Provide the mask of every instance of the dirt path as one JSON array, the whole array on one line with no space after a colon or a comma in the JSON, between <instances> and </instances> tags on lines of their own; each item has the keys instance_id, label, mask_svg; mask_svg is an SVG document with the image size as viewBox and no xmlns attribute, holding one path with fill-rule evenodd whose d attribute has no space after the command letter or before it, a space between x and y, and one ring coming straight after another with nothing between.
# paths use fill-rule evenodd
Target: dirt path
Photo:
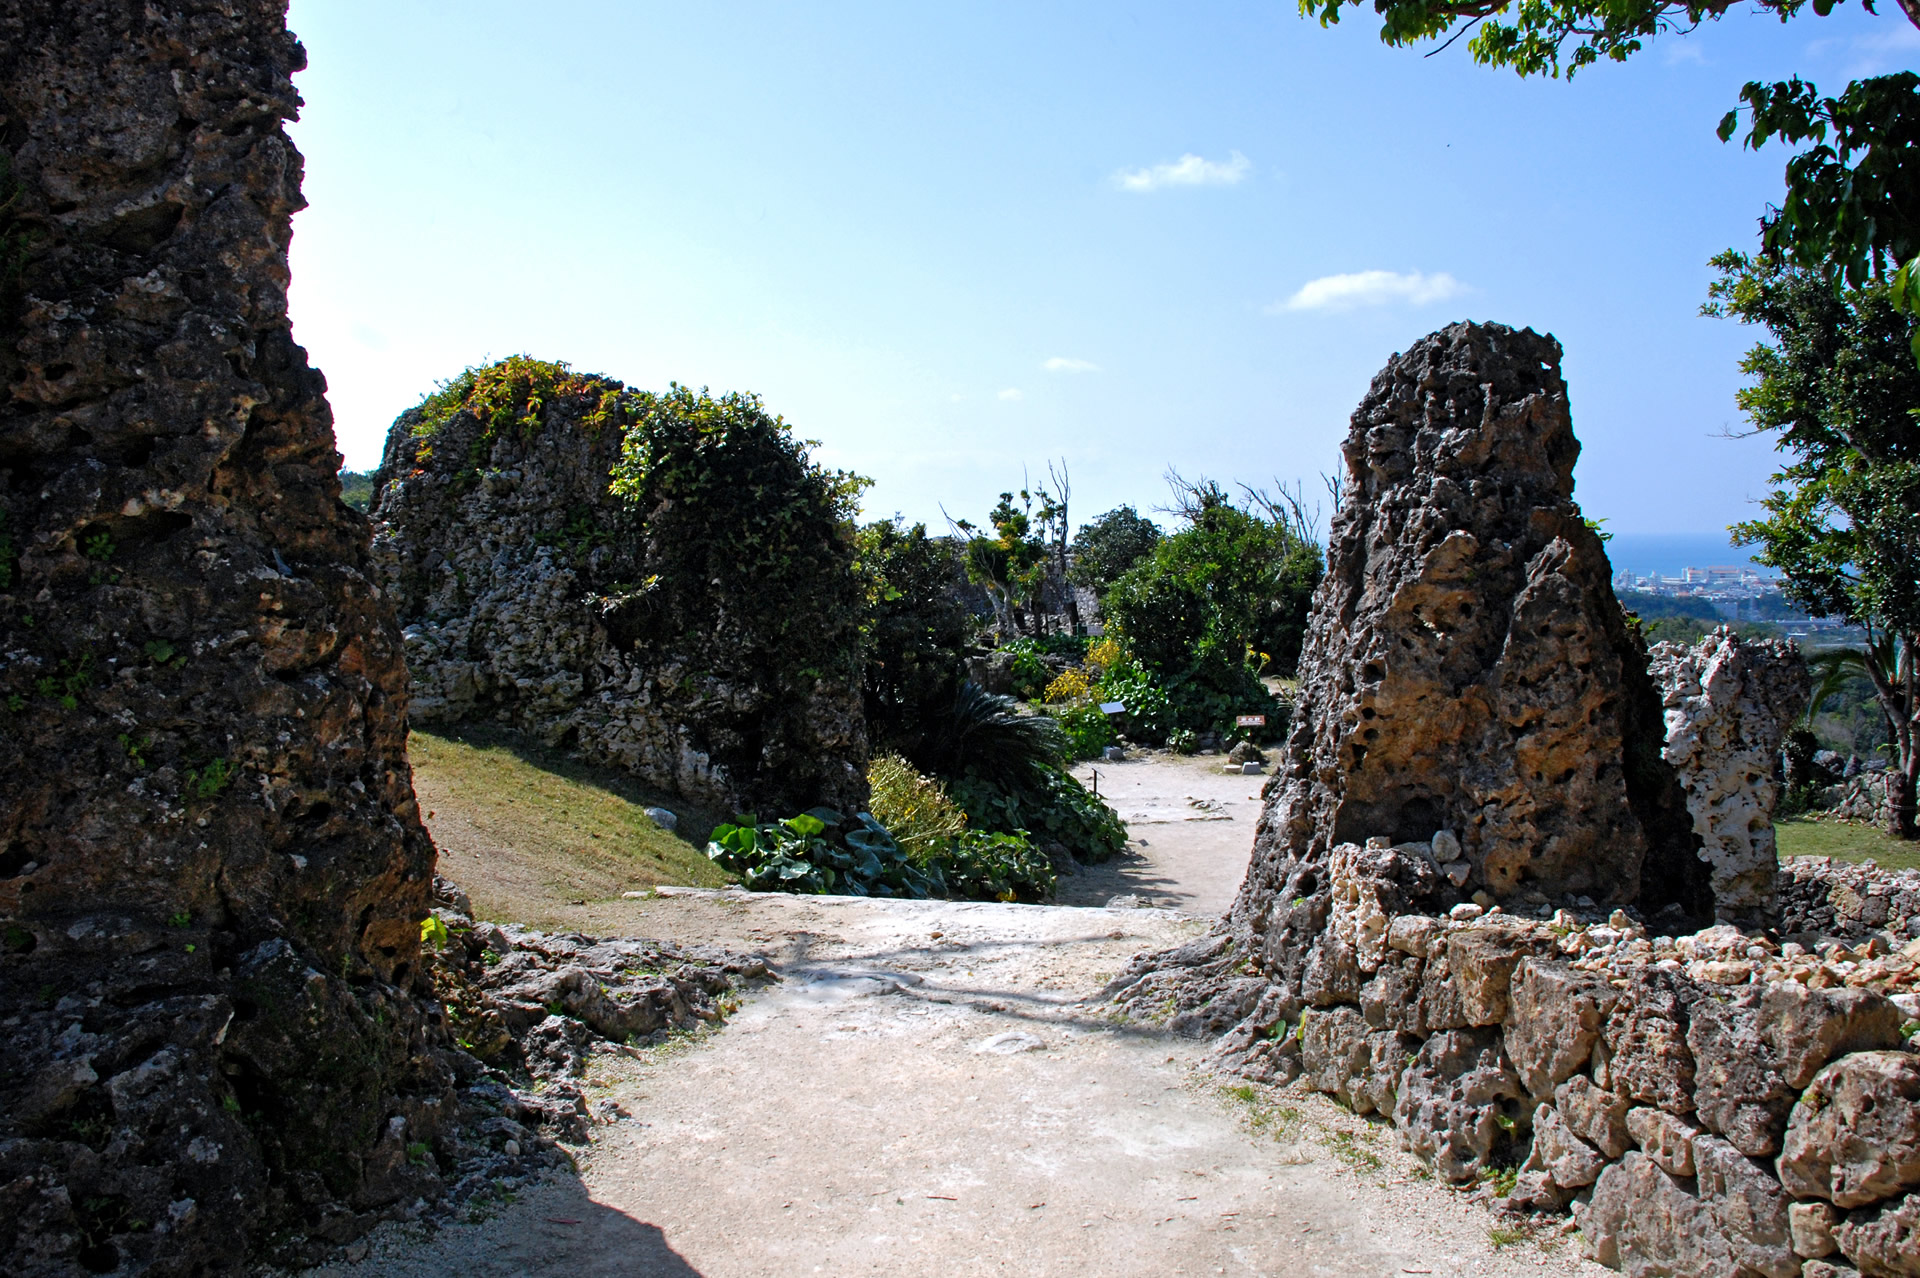
<instances>
[{"instance_id":1,"label":"dirt path","mask_svg":"<svg viewBox=\"0 0 1920 1278\"><path fill-rule=\"evenodd\" d=\"M1129 825L1128 850L1109 862L1061 879L1056 897L1062 905L1098 905L1117 895L1135 895L1142 903L1167 906L1192 914L1217 915L1229 908L1244 877L1251 850L1265 776L1225 774L1221 757L1143 754L1119 763L1079 764L1073 774L1085 784L1094 785Z\"/></svg>"},{"instance_id":2,"label":"dirt path","mask_svg":"<svg viewBox=\"0 0 1920 1278\"><path fill-rule=\"evenodd\" d=\"M596 1057L590 1099L613 1099L630 1117L596 1129L580 1173L524 1191L495 1216L421 1237L395 1225L376 1233L364 1258L311 1272L316 1277L441 1278L842 1275L1601 1275L1564 1235L1508 1239L1484 1206L1436 1185L1380 1125L1355 1118L1318 1095L1236 1088L1194 1069L1205 1047L1144 1024L1117 1023L1086 999L1138 952L1176 944L1206 930L1208 919L1174 910L882 901L670 889L657 897L552 906L552 926L714 943L765 954L784 979L750 995L726 1027L677 1048ZM1261 778L1224 776L1215 761L1161 759L1101 767L1101 787L1135 823L1127 857L1061 883L1067 902L1128 894L1214 912L1229 903L1246 865ZM484 898L484 872L468 888Z\"/></svg>"}]
</instances>

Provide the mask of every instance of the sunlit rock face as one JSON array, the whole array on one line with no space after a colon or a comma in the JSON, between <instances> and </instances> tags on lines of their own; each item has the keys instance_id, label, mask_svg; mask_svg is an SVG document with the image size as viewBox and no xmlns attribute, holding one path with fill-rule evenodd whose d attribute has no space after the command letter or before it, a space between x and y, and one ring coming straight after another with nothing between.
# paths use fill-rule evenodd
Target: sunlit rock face
<instances>
[{"instance_id":1,"label":"sunlit rock face","mask_svg":"<svg viewBox=\"0 0 1920 1278\"><path fill-rule=\"evenodd\" d=\"M1543 904L1584 896L1601 903L1704 905L1686 809L1671 769L1662 761L1660 703L1645 673L1646 657L1613 596L1603 546L1572 498L1577 452L1554 339L1498 325L1462 323L1434 333L1388 363L1360 404L1344 447L1346 483L1306 641L1296 722L1271 784L1250 873L1233 918L1260 929L1274 900L1308 900L1327 888L1330 851L1342 843L1420 844L1442 874L1433 906L1485 892L1503 903Z\"/></svg>"},{"instance_id":2,"label":"sunlit rock face","mask_svg":"<svg viewBox=\"0 0 1920 1278\"><path fill-rule=\"evenodd\" d=\"M1699 855L1711 866L1711 888L1716 918L1748 927L1768 927L1780 921L1775 888L1778 868L1771 814L1781 791L1775 774L1781 741L1806 704L1810 689L1806 664L1791 641L1744 640L1723 626L1693 646L1668 642L1653 646L1650 669L1662 693L1667 740L1662 753L1679 775L1702 847Z\"/></svg>"},{"instance_id":3,"label":"sunlit rock face","mask_svg":"<svg viewBox=\"0 0 1920 1278\"><path fill-rule=\"evenodd\" d=\"M368 526L342 503L324 381L292 339L286 312L290 218L301 205L301 159L281 127L299 105L290 77L305 60L275 0L158 4L123 0L0 0L0 508L0 724L0 1035L0 1254L13 1274L223 1272L281 1228L349 1235L384 1207L430 1191L431 1174L406 1151L433 1138L448 1089L411 990L434 853L415 810L405 752L406 678L393 614L367 575Z\"/></svg>"}]
</instances>

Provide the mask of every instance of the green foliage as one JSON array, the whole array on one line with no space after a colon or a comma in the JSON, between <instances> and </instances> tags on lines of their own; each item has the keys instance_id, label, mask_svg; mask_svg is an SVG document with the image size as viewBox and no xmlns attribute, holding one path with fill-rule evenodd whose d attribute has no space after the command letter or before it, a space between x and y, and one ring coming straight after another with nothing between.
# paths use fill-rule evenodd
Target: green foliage
<instances>
[{"instance_id":1,"label":"green foliage","mask_svg":"<svg viewBox=\"0 0 1920 1278\"><path fill-rule=\"evenodd\" d=\"M877 820L863 812L851 826L843 815L823 807L781 821L760 823L751 814L714 828L706 852L717 864L740 877L749 890L801 893L920 898L939 895L942 886L937 877L915 863Z\"/></svg>"},{"instance_id":2,"label":"green foliage","mask_svg":"<svg viewBox=\"0 0 1920 1278\"><path fill-rule=\"evenodd\" d=\"M1122 505L1083 525L1072 540L1073 578L1101 595L1122 575L1152 551L1162 538L1161 530L1154 522L1139 515L1131 505Z\"/></svg>"},{"instance_id":3,"label":"green foliage","mask_svg":"<svg viewBox=\"0 0 1920 1278\"><path fill-rule=\"evenodd\" d=\"M1043 662L1040 648L1032 639L1020 639L1005 648L1012 658L1010 671L1014 696L1022 700L1038 701L1053 678L1052 672Z\"/></svg>"},{"instance_id":4,"label":"green foliage","mask_svg":"<svg viewBox=\"0 0 1920 1278\"><path fill-rule=\"evenodd\" d=\"M436 950L443 949L450 943L451 937L449 930L441 919L429 913L422 921L420 931L420 943Z\"/></svg>"},{"instance_id":5,"label":"green foliage","mask_svg":"<svg viewBox=\"0 0 1920 1278\"><path fill-rule=\"evenodd\" d=\"M1116 813L1058 765L1036 769L1017 779L988 777L975 770L946 782L953 799L966 811L972 828L1007 833L1025 832L1043 845L1057 842L1081 861L1092 863L1108 860L1126 846L1126 829Z\"/></svg>"},{"instance_id":6,"label":"green foliage","mask_svg":"<svg viewBox=\"0 0 1920 1278\"><path fill-rule=\"evenodd\" d=\"M1642 48L1645 39L1661 32L1687 31L1734 8L1733 0L1517 0L1372 0L1383 21L1379 38L1388 45L1405 46L1439 38L1465 22L1453 39L1478 26L1467 46L1475 60L1483 65L1512 68L1521 75L1571 76L1579 69L1605 59L1620 63ZM1342 8L1362 0L1298 0L1302 16L1316 16L1323 27L1338 23ZM1803 10L1807 0L1757 0L1756 8L1785 20ZM1812 0L1815 13L1828 14L1839 0Z\"/></svg>"},{"instance_id":7,"label":"green foliage","mask_svg":"<svg viewBox=\"0 0 1920 1278\"><path fill-rule=\"evenodd\" d=\"M1002 492L988 516L991 534L962 519L954 525L967 537L963 549L967 579L987 589L1004 633L1017 633L1020 628L1020 609L1032 605L1044 581L1048 555L1043 530L1054 517L1051 500L1041 489L1042 508L1038 525L1032 508L1033 494L1022 489L1018 506L1013 491Z\"/></svg>"},{"instance_id":8,"label":"green foliage","mask_svg":"<svg viewBox=\"0 0 1920 1278\"><path fill-rule=\"evenodd\" d=\"M645 527L652 576L623 602L634 640L671 637L680 645L697 636L736 663L744 654L757 668L774 672L776 685L799 692L819 678L858 679L865 586L854 572L854 518L866 479L812 464L807 445L751 394L715 397L674 384L665 394L637 394L610 490L628 503ZM648 621L669 622L665 630L651 628Z\"/></svg>"},{"instance_id":9,"label":"green foliage","mask_svg":"<svg viewBox=\"0 0 1920 1278\"><path fill-rule=\"evenodd\" d=\"M421 400L412 433L424 441L416 455L423 462L431 456L432 442L444 426L460 413L470 413L484 427L469 444L467 463L476 468L488 465L495 442L512 432L527 440L541 429L547 405L563 398L587 401L581 420L592 431L623 423L631 411L631 399L619 384L598 376L574 373L566 362L542 361L522 353L486 366L470 367Z\"/></svg>"},{"instance_id":10,"label":"green foliage","mask_svg":"<svg viewBox=\"0 0 1920 1278\"><path fill-rule=\"evenodd\" d=\"M1920 76L1908 71L1849 83L1838 98L1820 96L1815 85L1797 79L1771 84L1749 82L1740 92L1751 122L1743 144L1756 150L1775 137L1785 144L1814 143L1787 162L1785 199L1762 219L1763 251L1775 261L1857 288L1920 256L1920 104ZM1722 141L1730 139L1738 126L1740 109L1728 112L1718 128Z\"/></svg>"},{"instance_id":11,"label":"green foliage","mask_svg":"<svg viewBox=\"0 0 1920 1278\"><path fill-rule=\"evenodd\" d=\"M339 474L342 490L341 500L348 506L363 513L369 510L374 491L373 472L361 472L342 470Z\"/></svg>"},{"instance_id":12,"label":"green foliage","mask_svg":"<svg viewBox=\"0 0 1920 1278\"><path fill-rule=\"evenodd\" d=\"M42 697L54 700L61 708L70 711L78 708L80 695L93 684L95 676L93 653L87 652L76 658L61 660L53 674L42 676L35 681L34 691Z\"/></svg>"},{"instance_id":13,"label":"green foliage","mask_svg":"<svg viewBox=\"0 0 1920 1278\"><path fill-rule=\"evenodd\" d=\"M1098 702L1088 701L1071 705L1056 714L1070 757L1077 760L1099 758L1105 748L1116 742L1117 736L1107 715L1100 710Z\"/></svg>"},{"instance_id":14,"label":"green foliage","mask_svg":"<svg viewBox=\"0 0 1920 1278\"><path fill-rule=\"evenodd\" d=\"M943 715L925 720L902 752L920 770L948 780L973 772L1018 787L1032 774L1054 766L1063 756L1064 744L1057 723L1046 715L1022 715L1012 699L987 692L969 681L962 684Z\"/></svg>"},{"instance_id":15,"label":"green foliage","mask_svg":"<svg viewBox=\"0 0 1920 1278\"><path fill-rule=\"evenodd\" d=\"M1167 741L1180 725L1172 700L1162 683L1136 659L1131 657L1111 665L1102 677L1097 695L1101 702L1118 702L1126 708L1126 723L1130 737L1143 743L1156 744Z\"/></svg>"},{"instance_id":16,"label":"green foliage","mask_svg":"<svg viewBox=\"0 0 1920 1278\"><path fill-rule=\"evenodd\" d=\"M923 863L960 835L966 828L967 816L951 799L937 780L917 772L906 760L896 755L880 755L869 763L870 808L874 817L884 825L909 856Z\"/></svg>"},{"instance_id":17,"label":"green foliage","mask_svg":"<svg viewBox=\"0 0 1920 1278\"><path fill-rule=\"evenodd\" d=\"M1920 329L1916 316L1896 310L1884 286L1837 292L1823 276L1728 252L1714 260L1723 277L1712 286L1707 312L1765 325L1775 341L1754 347L1741 366L1754 380L1735 397L1759 431L1776 433L1776 447L1788 456L1763 503L1767 516L1735 526L1737 542L1762 546L1757 559L1783 571L1785 596L1817 616L1836 615L1867 630L1869 641L1857 667L1873 684L1894 741L1893 833L1914 837L1913 780L1920 771L1920 675L1915 669L1920 642L1920 420L1920 370L1911 354Z\"/></svg>"},{"instance_id":18,"label":"green foliage","mask_svg":"<svg viewBox=\"0 0 1920 1278\"><path fill-rule=\"evenodd\" d=\"M185 774L185 795L192 800L206 800L214 798L229 786L237 773L237 768L225 758L216 758L199 768L189 768Z\"/></svg>"},{"instance_id":19,"label":"green foliage","mask_svg":"<svg viewBox=\"0 0 1920 1278\"><path fill-rule=\"evenodd\" d=\"M945 894L954 899L1039 902L1052 897L1057 877L1047 857L1035 849L1026 834L967 830L953 839L930 862L930 868L937 867L945 883Z\"/></svg>"},{"instance_id":20,"label":"green foliage","mask_svg":"<svg viewBox=\"0 0 1920 1278\"><path fill-rule=\"evenodd\" d=\"M104 530L83 539L81 549L84 557L100 562L106 562L113 557L116 547L110 534Z\"/></svg>"},{"instance_id":21,"label":"green foliage","mask_svg":"<svg viewBox=\"0 0 1920 1278\"><path fill-rule=\"evenodd\" d=\"M866 655L862 685L870 738L886 746L902 738L921 720L941 712L950 703L961 681L968 615L953 591L956 566L952 542L929 537L924 524L905 525L899 518L865 525L856 537L856 570L867 587Z\"/></svg>"},{"instance_id":22,"label":"green foliage","mask_svg":"<svg viewBox=\"0 0 1920 1278\"><path fill-rule=\"evenodd\" d=\"M1324 571L1319 547L1308 537L1303 520L1284 517L1276 504L1251 493L1247 506L1236 506L1216 483L1183 481L1176 475L1172 478L1179 508L1188 523L1115 582L1103 603L1110 627L1118 631L1135 661L1165 689L1173 703L1173 721L1159 725L1155 741L1177 725L1201 730L1226 728L1238 712L1272 713L1275 707L1257 675L1264 670L1289 676L1297 666L1313 592Z\"/></svg>"}]
</instances>

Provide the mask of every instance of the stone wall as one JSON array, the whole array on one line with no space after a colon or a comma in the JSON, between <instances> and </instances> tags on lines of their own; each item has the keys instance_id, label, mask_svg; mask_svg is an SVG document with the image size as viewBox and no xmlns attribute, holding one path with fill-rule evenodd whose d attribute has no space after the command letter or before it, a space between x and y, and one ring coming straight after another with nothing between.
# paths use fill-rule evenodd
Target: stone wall
<instances>
[{"instance_id":1,"label":"stone wall","mask_svg":"<svg viewBox=\"0 0 1920 1278\"><path fill-rule=\"evenodd\" d=\"M867 739L858 679L860 594L848 545L819 530L813 583L791 601L730 554L729 532L750 525L770 498L739 487L717 505L667 500L648 511L609 490L628 430L650 399L611 380L524 360L540 387L512 406L513 427L497 429L494 412L457 401L403 413L389 434L373 508L375 558L403 625L417 724L495 721L722 810L790 813L824 803L853 812L864 806ZM663 564L689 542L711 548L695 574ZM793 659L799 641L823 651L812 665Z\"/></svg>"},{"instance_id":2,"label":"stone wall","mask_svg":"<svg viewBox=\"0 0 1920 1278\"><path fill-rule=\"evenodd\" d=\"M1636 1275L1788 1278L1840 1254L1870 1275L1920 1274L1920 939L1920 900L1904 877L1824 864L1790 867L1776 881L1768 804L1780 734L1805 691L1790 650L1724 635L1656 654L1661 688L1610 590L1604 554L1571 498L1574 443L1553 340L1492 325L1442 329L1387 366L1353 418L1346 493L1310 626L1295 725L1270 785L1246 884L1219 931L1166 954L1143 956L1108 989L1121 1008L1194 1036L1220 1035L1215 1066L1268 1084L1302 1083L1392 1122L1402 1143L1452 1183L1494 1182L1514 1211L1572 1212L1595 1258ZM1710 922L1715 912L1802 929L1785 934Z\"/></svg>"},{"instance_id":3,"label":"stone wall","mask_svg":"<svg viewBox=\"0 0 1920 1278\"><path fill-rule=\"evenodd\" d=\"M435 855L415 809L405 752L406 684L398 628L368 574L366 521L341 504L325 382L291 338L285 307L290 217L300 206L301 160L281 127L299 105L290 77L305 61L278 0L0 0L0 268L0 704L0 1020L7 1048L0 1098L0 1263L13 1274L225 1272L261 1238L286 1228L348 1233L435 1183L407 1146L434 1140L452 1092L416 990L419 935Z\"/></svg>"}]
</instances>

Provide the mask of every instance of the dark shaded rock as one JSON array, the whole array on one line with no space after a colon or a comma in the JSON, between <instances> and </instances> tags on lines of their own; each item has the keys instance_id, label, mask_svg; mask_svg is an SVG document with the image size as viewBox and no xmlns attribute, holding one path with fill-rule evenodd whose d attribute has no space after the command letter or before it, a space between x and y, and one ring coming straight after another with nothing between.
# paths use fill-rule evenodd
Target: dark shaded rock
<instances>
[{"instance_id":1,"label":"dark shaded rock","mask_svg":"<svg viewBox=\"0 0 1920 1278\"><path fill-rule=\"evenodd\" d=\"M1393 1116L1403 1145L1430 1162L1444 1179L1457 1182L1475 1179L1528 1108L1520 1103L1526 1093L1502 1052L1497 1029L1461 1029L1433 1034L1423 1045L1400 1079Z\"/></svg>"},{"instance_id":2,"label":"dark shaded rock","mask_svg":"<svg viewBox=\"0 0 1920 1278\"><path fill-rule=\"evenodd\" d=\"M1920 1186L1920 1056L1907 1052L1876 1051L1850 1054L1821 1069L1793 1109L1777 1166L1782 1183L1797 1197L1825 1199L1840 1207L1861 1207Z\"/></svg>"},{"instance_id":3,"label":"dark shaded rock","mask_svg":"<svg viewBox=\"0 0 1920 1278\"><path fill-rule=\"evenodd\" d=\"M1528 956L1514 968L1504 1029L1504 1045L1515 1069L1534 1097L1547 1097L1562 1082L1585 1069L1603 1026L1618 997L1612 986L1603 979L1560 962Z\"/></svg>"},{"instance_id":4,"label":"dark shaded rock","mask_svg":"<svg viewBox=\"0 0 1920 1278\"><path fill-rule=\"evenodd\" d=\"M302 165L282 126L299 105L290 77L305 61L276 0L183 6L115 0L0 0L0 144L19 189L1 196L26 257L0 284L0 691L10 707L0 742L0 1000L9 1056L0 1094L0 1248L11 1271L189 1273L236 1266L258 1241L281 1229L349 1237L390 1205L429 1190L438 1173L406 1150L438 1150L454 1079L433 1046L431 1009L414 991L434 852L417 817L405 754L406 681L397 626L369 575L366 521L342 504L324 381L292 339L286 313L287 249Z\"/></svg>"}]
</instances>

